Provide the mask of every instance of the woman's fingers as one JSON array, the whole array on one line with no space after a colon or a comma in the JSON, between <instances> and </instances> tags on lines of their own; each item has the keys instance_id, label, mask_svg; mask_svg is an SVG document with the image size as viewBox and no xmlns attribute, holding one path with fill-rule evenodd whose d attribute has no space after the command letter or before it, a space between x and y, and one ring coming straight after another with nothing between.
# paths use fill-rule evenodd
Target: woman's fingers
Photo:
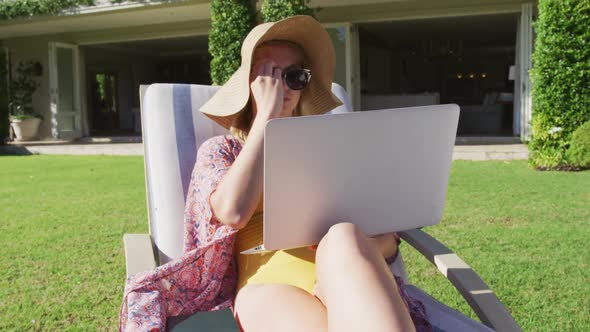
<instances>
[{"instance_id":1,"label":"woman's fingers","mask_svg":"<svg viewBox=\"0 0 590 332\"><path fill-rule=\"evenodd\" d=\"M263 72L263 76L273 76L273 68L275 65L276 64L272 61L266 60L268 61L264 61L264 66L263 64L264 69Z\"/></svg>"},{"instance_id":2,"label":"woman's fingers","mask_svg":"<svg viewBox=\"0 0 590 332\"><path fill-rule=\"evenodd\" d=\"M259 81L264 81L265 78L271 78L270 83L275 83L275 84L279 83L282 79L282 68L275 68L276 65L274 61L269 60L265 60L258 64L252 70L250 74L250 81L254 83L256 81L261 82ZM278 81L271 80L273 79Z\"/></svg>"},{"instance_id":3,"label":"woman's fingers","mask_svg":"<svg viewBox=\"0 0 590 332\"><path fill-rule=\"evenodd\" d=\"M251 71L256 71L256 76L251 78L252 83L250 85L252 93L257 109L257 116L263 116L269 118L274 118L279 116L283 105L283 92L281 83L282 81L282 71L280 68L276 68L276 62L266 59L257 64L256 67Z\"/></svg>"},{"instance_id":4,"label":"woman's fingers","mask_svg":"<svg viewBox=\"0 0 590 332\"><path fill-rule=\"evenodd\" d=\"M250 77L251 81L252 81L258 77L265 76L272 76L272 68L274 65L272 61L270 60L264 60L255 64L250 73Z\"/></svg>"},{"instance_id":5,"label":"woman's fingers","mask_svg":"<svg viewBox=\"0 0 590 332\"><path fill-rule=\"evenodd\" d=\"M283 80L282 79L282 69L280 68L274 68L273 71L273 77L279 81Z\"/></svg>"}]
</instances>

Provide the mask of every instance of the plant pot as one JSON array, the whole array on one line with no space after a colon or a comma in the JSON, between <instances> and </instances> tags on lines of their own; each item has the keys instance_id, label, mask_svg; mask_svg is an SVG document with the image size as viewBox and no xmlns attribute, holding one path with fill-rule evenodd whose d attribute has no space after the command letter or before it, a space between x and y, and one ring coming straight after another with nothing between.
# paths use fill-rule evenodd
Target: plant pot
<instances>
[{"instance_id":1,"label":"plant pot","mask_svg":"<svg viewBox=\"0 0 590 332\"><path fill-rule=\"evenodd\" d=\"M17 141L26 141L38 139L38 130L41 123L41 119L37 118L28 118L30 119L18 120L15 119L10 121L12 128L16 138L14 139Z\"/></svg>"}]
</instances>

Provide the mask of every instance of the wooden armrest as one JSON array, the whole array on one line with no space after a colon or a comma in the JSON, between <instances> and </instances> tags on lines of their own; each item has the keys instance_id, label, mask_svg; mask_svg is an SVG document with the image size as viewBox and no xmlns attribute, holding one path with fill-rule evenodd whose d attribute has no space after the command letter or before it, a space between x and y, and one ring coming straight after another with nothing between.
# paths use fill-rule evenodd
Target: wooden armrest
<instances>
[{"instance_id":1,"label":"wooden armrest","mask_svg":"<svg viewBox=\"0 0 590 332\"><path fill-rule=\"evenodd\" d=\"M126 262L126 273L128 277L141 272L156 268L156 262L151 238L149 234L124 234L123 238Z\"/></svg>"},{"instance_id":2,"label":"wooden armrest","mask_svg":"<svg viewBox=\"0 0 590 332\"><path fill-rule=\"evenodd\" d=\"M487 284L478 276L476 272L453 252L441 243L423 231L418 229L399 232L401 238L417 250L439 269L440 272L447 277L471 307L479 318L483 324L497 331L522 331L517 323Z\"/></svg>"}]
</instances>

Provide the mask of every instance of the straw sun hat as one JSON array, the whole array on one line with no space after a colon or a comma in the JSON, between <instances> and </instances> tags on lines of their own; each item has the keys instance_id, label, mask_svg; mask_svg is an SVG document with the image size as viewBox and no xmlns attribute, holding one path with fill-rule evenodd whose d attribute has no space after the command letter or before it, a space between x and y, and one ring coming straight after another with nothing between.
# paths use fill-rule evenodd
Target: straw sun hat
<instances>
[{"instance_id":1,"label":"straw sun hat","mask_svg":"<svg viewBox=\"0 0 590 332\"><path fill-rule=\"evenodd\" d=\"M241 49L241 66L210 100L201 107L200 111L224 127L230 128L236 115L245 108L248 103L250 96L249 80L253 54L256 47L268 41L279 40L290 41L300 46L305 54L306 67L311 70L312 77L308 85L302 92L299 105L303 115L323 114L342 104L337 97L332 94L331 87L335 64L335 52L329 35L319 22L309 16L300 15L287 18L277 22L258 25L246 36Z\"/></svg>"}]
</instances>

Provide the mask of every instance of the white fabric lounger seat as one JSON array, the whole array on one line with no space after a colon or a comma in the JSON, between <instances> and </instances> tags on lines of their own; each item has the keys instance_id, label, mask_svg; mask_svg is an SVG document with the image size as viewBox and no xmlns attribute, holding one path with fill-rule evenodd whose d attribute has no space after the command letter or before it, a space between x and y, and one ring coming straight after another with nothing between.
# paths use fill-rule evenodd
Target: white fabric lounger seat
<instances>
[{"instance_id":1,"label":"white fabric lounger seat","mask_svg":"<svg viewBox=\"0 0 590 332\"><path fill-rule=\"evenodd\" d=\"M227 130L218 125L198 111L199 107L217 91L218 87L180 84L155 84L141 87L141 109L143 140L145 152L145 166L149 223L150 234L126 234L124 238L128 276L160 265L180 256L182 252L184 207L186 195L198 148L204 141L213 136L227 134ZM444 246L418 229L401 233L402 239L417 249L439 268L465 298L483 323L477 322L441 303L411 284L407 279L401 256L392 267L395 274L405 279L408 285L406 290L425 304L428 316L436 331L521 331L517 324L487 285L462 261ZM229 310L213 313L197 313L175 326L173 331L187 331L199 328L209 331L238 331ZM333 83L333 92L345 103L331 112L347 112L352 110L346 91L339 85Z\"/></svg>"}]
</instances>

